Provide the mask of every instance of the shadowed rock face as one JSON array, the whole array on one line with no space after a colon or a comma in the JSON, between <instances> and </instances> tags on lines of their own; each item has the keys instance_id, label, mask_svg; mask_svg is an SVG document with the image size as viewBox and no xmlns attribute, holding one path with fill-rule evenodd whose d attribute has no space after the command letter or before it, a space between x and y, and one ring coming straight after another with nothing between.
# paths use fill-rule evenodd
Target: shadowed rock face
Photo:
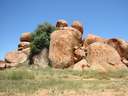
<instances>
[{"instance_id":1,"label":"shadowed rock face","mask_svg":"<svg viewBox=\"0 0 128 96\"><path fill-rule=\"evenodd\" d=\"M32 60L33 58L33 64L39 67L44 68L48 67L49 62L48 55L48 49L46 48L44 48L40 53L34 56L33 56Z\"/></svg>"},{"instance_id":2,"label":"shadowed rock face","mask_svg":"<svg viewBox=\"0 0 128 96\"><path fill-rule=\"evenodd\" d=\"M96 43L93 43L88 47L87 51L88 55L87 53L87 58L86 58L88 63L91 64L91 67L92 69L105 70L103 71L107 70L120 69L126 68L126 67L121 61L120 55L118 53L115 49L115 48L112 47L106 44L101 43L97 42L94 42Z\"/></svg>"}]
</instances>

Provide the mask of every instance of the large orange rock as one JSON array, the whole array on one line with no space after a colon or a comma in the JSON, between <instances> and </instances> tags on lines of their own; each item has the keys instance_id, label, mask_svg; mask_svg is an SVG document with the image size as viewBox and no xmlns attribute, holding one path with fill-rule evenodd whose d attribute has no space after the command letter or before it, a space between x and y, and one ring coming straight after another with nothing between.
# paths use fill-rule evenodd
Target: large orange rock
<instances>
[{"instance_id":1,"label":"large orange rock","mask_svg":"<svg viewBox=\"0 0 128 96\"><path fill-rule=\"evenodd\" d=\"M51 38L49 50L49 58L53 67L58 68L64 68L68 67L73 64L74 64L74 58L73 60L74 55L73 50L74 52L74 47L77 46L79 46L81 41L82 33L73 28L68 27L64 27L66 28L54 31L51 35Z\"/></svg>"},{"instance_id":2,"label":"large orange rock","mask_svg":"<svg viewBox=\"0 0 128 96\"><path fill-rule=\"evenodd\" d=\"M85 48L89 45L95 42L100 42L105 43L107 39L94 35L93 34L89 34L85 39L83 42L83 45Z\"/></svg>"},{"instance_id":3,"label":"large orange rock","mask_svg":"<svg viewBox=\"0 0 128 96\"><path fill-rule=\"evenodd\" d=\"M22 42L26 41L24 42L30 42L31 40L31 33L29 32L25 32L24 34L23 32L20 38L20 41Z\"/></svg>"},{"instance_id":4,"label":"large orange rock","mask_svg":"<svg viewBox=\"0 0 128 96\"><path fill-rule=\"evenodd\" d=\"M11 63L15 63L18 64L22 63L26 61L28 57L27 55L20 51L14 51L12 52L8 52L5 57L5 61L11 64Z\"/></svg>"},{"instance_id":5,"label":"large orange rock","mask_svg":"<svg viewBox=\"0 0 128 96\"><path fill-rule=\"evenodd\" d=\"M118 53L115 48L112 47L107 44L96 42L91 44L90 44L87 50L87 55L86 59L89 64L91 64L91 68L96 70L100 70L104 71L108 70L121 69L126 69L127 67L121 62L121 58L119 54Z\"/></svg>"}]
</instances>

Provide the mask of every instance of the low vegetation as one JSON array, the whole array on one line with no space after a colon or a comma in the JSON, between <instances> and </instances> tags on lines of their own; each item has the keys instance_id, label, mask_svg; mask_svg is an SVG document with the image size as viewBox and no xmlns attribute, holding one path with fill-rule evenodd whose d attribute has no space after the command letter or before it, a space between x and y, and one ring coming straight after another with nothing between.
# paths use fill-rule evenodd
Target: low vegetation
<instances>
[{"instance_id":1,"label":"low vegetation","mask_svg":"<svg viewBox=\"0 0 128 96\"><path fill-rule=\"evenodd\" d=\"M50 34L55 30L55 26L52 25L46 22L44 23L39 25L36 30L32 33L31 48L31 54L36 54L40 52L43 48L49 48L50 42Z\"/></svg>"},{"instance_id":2,"label":"low vegetation","mask_svg":"<svg viewBox=\"0 0 128 96\"><path fill-rule=\"evenodd\" d=\"M92 94L90 92L96 93L110 91L110 90L113 92L121 92L120 95L111 95L114 96L127 96L125 91L128 90L128 71L126 70L120 70L111 72L103 73L92 70L82 71L74 71L70 69L60 70L62 69L53 69L49 68L43 69L39 69L27 67L20 67L22 68L18 68L8 69L0 71L0 96L64 96L64 94L66 94L65 96L73 96L69 93L76 94L80 93L76 96L84 96L82 95L79 94ZM44 94L46 93L50 95L38 95L40 94ZM92 95L87 95L88 96L92 96ZM97 95L93 95L94 96L98 96ZM99 96L103 96L101 95L99 95ZM72 95L75 96L77 95Z\"/></svg>"},{"instance_id":3,"label":"low vegetation","mask_svg":"<svg viewBox=\"0 0 128 96\"><path fill-rule=\"evenodd\" d=\"M33 60L32 57L37 54L41 52L41 50L45 48L49 49L50 41L50 35L56 28L56 27L46 22L44 23L39 25L35 31L31 33L32 38L30 44L30 50L31 48L30 53L29 60L31 61L28 63L33 64Z\"/></svg>"}]
</instances>

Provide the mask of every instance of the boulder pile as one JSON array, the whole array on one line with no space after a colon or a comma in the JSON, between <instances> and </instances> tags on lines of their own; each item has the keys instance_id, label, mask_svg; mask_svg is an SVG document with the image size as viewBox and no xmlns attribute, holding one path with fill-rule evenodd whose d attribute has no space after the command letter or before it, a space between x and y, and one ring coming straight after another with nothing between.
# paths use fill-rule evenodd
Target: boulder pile
<instances>
[{"instance_id":1,"label":"boulder pile","mask_svg":"<svg viewBox=\"0 0 128 96\"><path fill-rule=\"evenodd\" d=\"M125 41L120 39L114 38L110 39L102 38L93 34L89 34L84 40L82 40L83 28L82 24L78 21L74 21L70 28L65 20L59 20L56 25L57 28L58 29L51 34L51 38L49 50L49 59L51 63L51 65L55 68L66 68L70 67L74 69L75 70L84 70L89 69L101 71L115 70L118 69L127 69L128 63L128 43Z\"/></svg>"},{"instance_id":2,"label":"boulder pile","mask_svg":"<svg viewBox=\"0 0 128 96\"><path fill-rule=\"evenodd\" d=\"M53 68L60 68L62 69L67 68L71 68L74 70L88 70L86 69L96 70L104 72L111 70L124 69L128 69L128 43L124 40L116 38L112 38L108 39L97 36L93 34L88 34L85 39L81 39L84 31L83 25L78 21L74 21L70 27L67 22L68 21L62 20L58 20L56 24L56 30L50 34L50 44L49 49L42 49L42 51L38 54L32 57L33 61L34 64L40 67L45 68L49 65L49 62ZM8 52L5 57L5 61L0 61L0 69L2 69L12 67L16 67L23 63L29 59L30 51L30 43L32 38L30 32L26 32L21 35L20 39L20 43L18 44L18 48L16 51Z\"/></svg>"},{"instance_id":3,"label":"boulder pile","mask_svg":"<svg viewBox=\"0 0 128 96\"><path fill-rule=\"evenodd\" d=\"M31 36L30 32L26 32L22 34L20 38L20 42L18 46L17 50L6 53L5 58L5 60L4 61L0 61L0 69L8 68L15 67L21 66L19 65L27 61L30 53L30 46Z\"/></svg>"}]
</instances>

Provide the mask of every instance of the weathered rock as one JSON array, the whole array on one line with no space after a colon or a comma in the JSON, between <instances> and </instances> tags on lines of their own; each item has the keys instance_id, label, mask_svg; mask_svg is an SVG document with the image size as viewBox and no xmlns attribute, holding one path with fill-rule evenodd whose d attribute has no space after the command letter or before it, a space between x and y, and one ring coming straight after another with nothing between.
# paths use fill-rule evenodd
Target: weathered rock
<instances>
[{"instance_id":1,"label":"weathered rock","mask_svg":"<svg viewBox=\"0 0 128 96\"><path fill-rule=\"evenodd\" d=\"M20 38L20 41L23 42L30 42L31 40L31 33L29 32L25 32L24 34L23 32Z\"/></svg>"},{"instance_id":2,"label":"weathered rock","mask_svg":"<svg viewBox=\"0 0 128 96\"><path fill-rule=\"evenodd\" d=\"M8 63L12 64L13 62L13 64L16 63L15 65L25 62L27 59L27 55L20 51L15 51L11 52L8 52L5 57L5 61Z\"/></svg>"},{"instance_id":3,"label":"weathered rock","mask_svg":"<svg viewBox=\"0 0 128 96\"><path fill-rule=\"evenodd\" d=\"M60 20L58 20L56 24L56 27L68 27L67 21L66 21L62 19Z\"/></svg>"},{"instance_id":4,"label":"weathered rock","mask_svg":"<svg viewBox=\"0 0 128 96\"><path fill-rule=\"evenodd\" d=\"M84 70L89 69L90 65L87 63L86 59L83 59L81 60L75 64L73 66L73 70L77 70L81 71Z\"/></svg>"},{"instance_id":5,"label":"weathered rock","mask_svg":"<svg viewBox=\"0 0 128 96\"><path fill-rule=\"evenodd\" d=\"M89 34L85 39L83 42L83 45L85 48L89 45L95 42L99 42L104 43L106 42L106 39L92 34Z\"/></svg>"},{"instance_id":6,"label":"weathered rock","mask_svg":"<svg viewBox=\"0 0 128 96\"><path fill-rule=\"evenodd\" d=\"M49 50L49 58L53 67L58 68L64 68L68 67L73 64L74 64L74 58L73 60L74 55L73 50L74 52L74 47L77 46L79 46L81 41L82 34L78 31L74 29L75 31L72 30L73 28L68 27L63 30L58 30L54 31L51 35L51 38Z\"/></svg>"},{"instance_id":7,"label":"weathered rock","mask_svg":"<svg viewBox=\"0 0 128 96\"><path fill-rule=\"evenodd\" d=\"M94 43L89 45L88 49L87 50L87 57L86 59L89 64L91 64L91 68L97 70L103 71L108 70L121 69L125 68L123 69L127 68L121 61L120 55L118 53L115 49L115 48L112 47L108 45L103 43L96 42Z\"/></svg>"},{"instance_id":8,"label":"weathered rock","mask_svg":"<svg viewBox=\"0 0 128 96\"><path fill-rule=\"evenodd\" d=\"M6 63L5 61L0 60L0 69L5 69Z\"/></svg>"},{"instance_id":9,"label":"weathered rock","mask_svg":"<svg viewBox=\"0 0 128 96\"><path fill-rule=\"evenodd\" d=\"M20 42L18 46L18 50L22 50L30 47L30 42Z\"/></svg>"},{"instance_id":10,"label":"weathered rock","mask_svg":"<svg viewBox=\"0 0 128 96\"><path fill-rule=\"evenodd\" d=\"M114 38L110 39L107 41L107 45L108 44L113 47L117 50L121 57L122 58L128 59L128 43L125 41L120 39Z\"/></svg>"},{"instance_id":11,"label":"weathered rock","mask_svg":"<svg viewBox=\"0 0 128 96\"><path fill-rule=\"evenodd\" d=\"M82 33L83 33L83 25L78 21L74 21L72 25L71 26L76 29Z\"/></svg>"},{"instance_id":12,"label":"weathered rock","mask_svg":"<svg viewBox=\"0 0 128 96\"><path fill-rule=\"evenodd\" d=\"M44 48L40 53L32 57L33 63L33 64L42 68L44 68L48 67L49 62L48 55L48 49L46 48Z\"/></svg>"}]
</instances>

